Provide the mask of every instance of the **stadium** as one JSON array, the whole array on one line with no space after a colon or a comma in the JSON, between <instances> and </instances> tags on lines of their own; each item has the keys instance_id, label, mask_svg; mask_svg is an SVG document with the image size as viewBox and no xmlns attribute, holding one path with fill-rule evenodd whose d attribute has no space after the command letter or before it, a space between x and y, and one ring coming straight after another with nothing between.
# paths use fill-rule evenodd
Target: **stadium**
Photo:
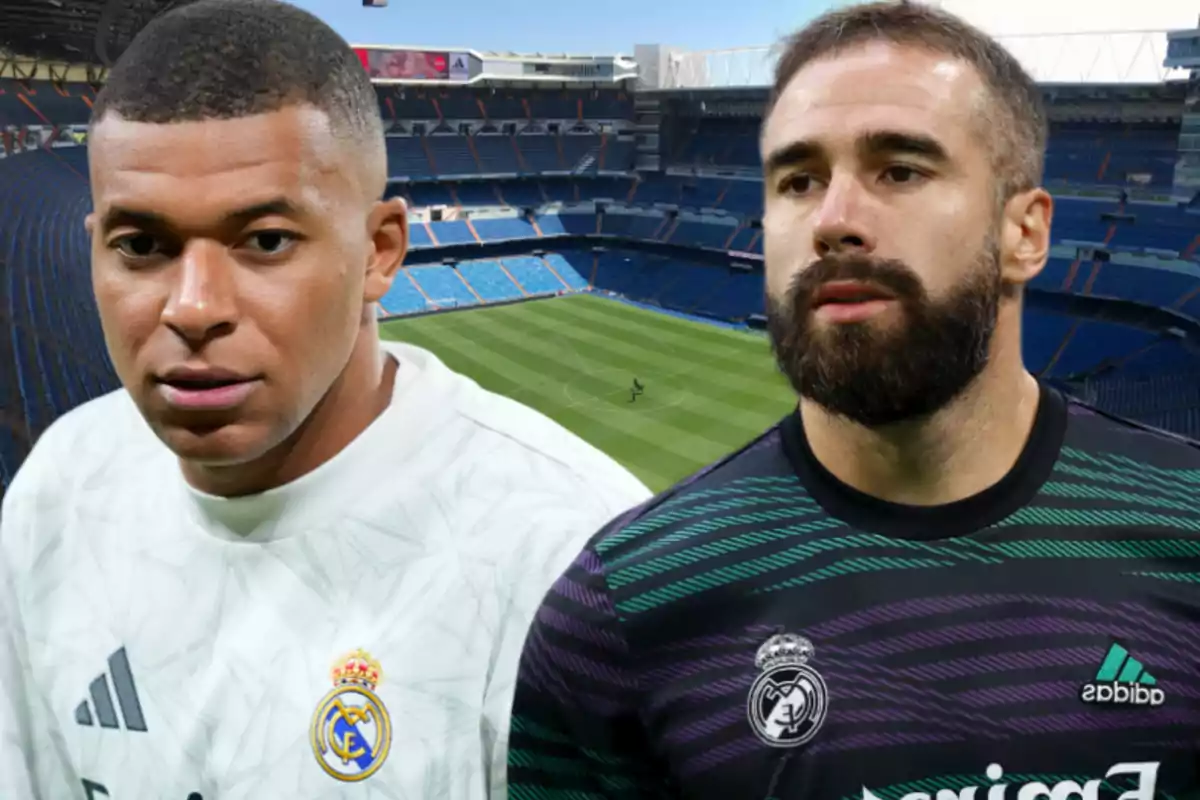
<instances>
[{"instance_id":1,"label":"stadium","mask_svg":"<svg viewBox=\"0 0 1200 800\"><path fill-rule=\"evenodd\" d=\"M655 491L743 444L787 412L793 393L776 372L763 330L762 184L757 139L773 52L767 47L705 53L641 44L629 55L585 56L506 53L375 43L358 45L359 56L372 75L387 136L391 195L404 197L410 209L411 249L404 269L380 308L385 336L426 347L482 385L539 409L618 459ZM1200 436L1200 30L1142 30L1000 36L1044 87L1052 122L1045 178L1056 199L1053 257L1026 297L1024 357L1032 372L1110 412L1191 437ZM118 387L99 328L89 280L90 244L81 222L89 206L86 130L91 104L110 64L143 24L172 4L156 0L57 3L21 0L0 9L0 345L0 492L41 433L67 410Z\"/></svg>"}]
</instances>

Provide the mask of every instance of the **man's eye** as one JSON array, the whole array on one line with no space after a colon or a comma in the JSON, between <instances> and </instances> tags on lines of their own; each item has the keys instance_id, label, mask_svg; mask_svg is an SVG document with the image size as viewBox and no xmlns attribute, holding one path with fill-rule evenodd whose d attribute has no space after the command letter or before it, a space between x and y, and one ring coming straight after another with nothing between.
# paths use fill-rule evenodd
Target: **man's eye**
<instances>
[{"instance_id":1,"label":"man's eye","mask_svg":"<svg viewBox=\"0 0 1200 800\"><path fill-rule=\"evenodd\" d=\"M297 241L297 237L290 232L278 230L269 230L254 233L246 241L248 246L252 249L267 255L274 255L285 251Z\"/></svg>"},{"instance_id":2,"label":"man's eye","mask_svg":"<svg viewBox=\"0 0 1200 800\"><path fill-rule=\"evenodd\" d=\"M125 257L132 258L146 258L161 254L161 243L152 235L145 233L139 233L121 237L114 241L112 246Z\"/></svg>"},{"instance_id":3,"label":"man's eye","mask_svg":"<svg viewBox=\"0 0 1200 800\"><path fill-rule=\"evenodd\" d=\"M782 183L781 188L781 192L785 194L796 195L801 195L806 193L811 190L813 182L812 176L805 174L795 174L785 179Z\"/></svg>"},{"instance_id":4,"label":"man's eye","mask_svg":"<svg viewBox=\"0 0 1200 800\"><path fill-rule=\"evenodd\" d=\"M914 168L903 165L895 165L887 169L884 174L891 183L911 183L921 178L922 174Z\"/></svg>"}]
</instances>

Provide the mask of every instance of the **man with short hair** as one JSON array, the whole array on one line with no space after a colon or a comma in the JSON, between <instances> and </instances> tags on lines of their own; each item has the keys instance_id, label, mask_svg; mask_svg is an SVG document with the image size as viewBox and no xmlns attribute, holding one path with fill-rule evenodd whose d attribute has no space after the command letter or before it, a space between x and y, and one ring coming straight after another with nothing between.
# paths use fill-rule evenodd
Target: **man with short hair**
<instances>
[{"instance_id":1,"label":"man with short hair","mask_svg":"<svg viewBox=\"0 0 1200 800\"><path fill-rule=\"evenodd\" d=\"M0 538L0 799L110 798L114 800L230 800L234 798L503 797L510 694L520 647L539 599L592 531L650 493L613 461L544 417L453 373L428 351L379 341L376 306L398 275L408 242L405 204L385 199L386 151L375 93L356 55L329 27L300 9L270 0L200 0L152 21L121 57L96 101L90 139L92 274L107 346L125 389L87 404L56 422L39 441L4 499Z\"/></svg>"},{"instance_id":2,"label":"man with short hair","mask_svg":"<svg viewBox=\"0 0 1200 800\"><path fill-rule=\"evenodd\" d=\"M799 395L798 409L756 441L601 530L547 596L526 641L513 709L509 773L511 797L747 799L1138 798L1177 796L1200 786L1194 745L1200 718L1200 592L1196 588L1200 541L1200 451L1194 443L1099 414L1039 383L1021 364L1023 289L1046 264L1050 243L1051 199L1040 183L1046 124L1038 89L1003 47L955 17L917 3L878 3L831 11L795 35L782 55L762 136L769 329L779 363Z\"/></svg>"}]
</instances>

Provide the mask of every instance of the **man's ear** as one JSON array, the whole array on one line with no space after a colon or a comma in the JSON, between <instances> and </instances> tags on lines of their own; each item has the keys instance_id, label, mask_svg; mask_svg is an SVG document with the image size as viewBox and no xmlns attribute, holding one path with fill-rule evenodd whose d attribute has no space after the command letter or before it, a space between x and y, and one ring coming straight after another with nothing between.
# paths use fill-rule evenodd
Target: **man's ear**
<instances>
[{"instance_id":1,"label":"man's ear","mask_svg":"<svg viewBox=\"0 0 1200 800\"><path fill-rule=\"evenodd\" d=\"M90 212L85 216L84 223L85 230L89 236L89 237L93 235L96 223L96 217L95 212Z\"/></svg>"},{"instance_id":2,"label":"man's ear","mask_svg":"<svg viewBox=\"0 0 1200 800\"><path fill-rule=\"evenodd\" d=\"M1046 189L1036 188L1015 195L1005 205L1002 221L1001 245L1001 278L1006 286L1019 289L1031 282L1043 269L1049 258L1051 241L1050 233L1053 210L1053 201Z\"/></svg>"},{"instance_id":3,"label":"man's ear","mask_svg":"<svg viewBox=\"0 0 1200 800\"><path fill-rule=\"evenodd\" d=\"M373 245L368 261L364 292L364 302L376 303L387 293L406 256L409 241L407 207L403 198L396 197L377 202L367 222Z\"/></svg>"}]
</instances>

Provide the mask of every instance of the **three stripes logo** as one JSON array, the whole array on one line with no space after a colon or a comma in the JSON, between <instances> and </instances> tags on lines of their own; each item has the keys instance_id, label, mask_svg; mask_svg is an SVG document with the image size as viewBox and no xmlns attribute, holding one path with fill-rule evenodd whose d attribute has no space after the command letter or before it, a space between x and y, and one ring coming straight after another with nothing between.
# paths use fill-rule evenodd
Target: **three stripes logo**
<instances>
[{"instance_id":1,"label":"three stripes logo","mask_svg":"<svg viewBox=\"0 0 1200 800\"><path fill-rule=\"evenodd\" d=\"M1166 699L1162 689L1158 688L1156 679L1147 671L1142 663L1131 656L1125 648L1113 642L1094 679L1080 687L1080 699L1086 704L1111 706L1161 706Z\"/></svg>"},{"instance_id":2,"label":"three stripes logo","mask_svg":"<svg viewBox=\"0 0 1200 800\"><path fill-rule=\"evenodd\" d=\"M93 726L97 724L102 728L117 729L123 727L116 714L118 706L125 730L144 732L148 730L146 725L126 651L123 647L108 657L108 672L99 674L89 685L89 698L85 698L75 709L75 721L82 726ZM115 692L116 706L112 699ZM111 678L112 692L109 684Z\"/></svg>"}]
</instances>

